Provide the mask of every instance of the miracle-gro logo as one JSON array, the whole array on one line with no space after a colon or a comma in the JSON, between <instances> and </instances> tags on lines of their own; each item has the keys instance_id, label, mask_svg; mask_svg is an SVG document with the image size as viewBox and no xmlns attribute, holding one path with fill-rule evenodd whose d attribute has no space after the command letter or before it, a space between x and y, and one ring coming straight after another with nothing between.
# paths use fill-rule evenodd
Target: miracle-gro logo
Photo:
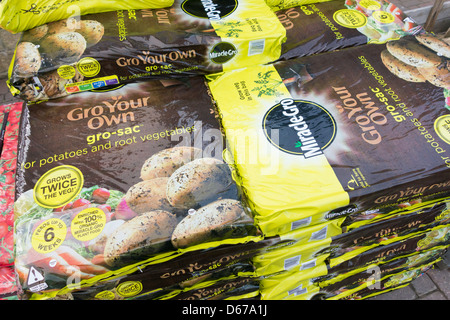
<instances>
[{"instance_id":1,"label":"miracle-gro logo","mask_svg":"<svg viewBox=\"0 0 450 320\"><path fill-rule=\"evenodd\" d=\"M207 19L214 21L218 21L234 12L238 6L238 0L186 0L182 3L181 7L184 12L190 15L198 18Z\"/></svg>"},{"instance_id":2,"label":"miracle-gro logo","mask_svg":"<svg viewBox=\"0 0 450 320\"><path fill-rule=\"evenodd\" d=\"M216 44L211 51L209 55L212 62L220 64L226 63L238 54L238 52L236 48L230 43L226 42L223 42Z\"/></svg>"},{"instance_id":3,"label":"miracle-gro logo","mask_svg":"<svg viewBox=\"0 0 450 320\"><path fill-rule=\"evenodd\" d=\"M263 130L268 140L275 146L282 151L290 154L303 156L305 158L311 158L323 154L323 150L327 148L334 140L336 133L336 122L330 113L321 106L313 102L301 100L295 100L287 98L282 100L268 111L265 115L263 121ZM271 137L271 130L278 130L278 140L276 143Z\"/></svg>"}]
</instances>

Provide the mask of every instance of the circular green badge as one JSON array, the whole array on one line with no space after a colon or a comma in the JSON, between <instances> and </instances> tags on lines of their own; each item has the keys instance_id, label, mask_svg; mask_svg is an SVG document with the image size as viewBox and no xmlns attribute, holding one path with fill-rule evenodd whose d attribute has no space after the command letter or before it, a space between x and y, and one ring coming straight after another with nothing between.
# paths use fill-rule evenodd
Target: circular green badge
<instances>
[{"instance_id":1,"label":"circular green badge","mask_svg":"<svg viewBox=\"0 0 450 320\"><path fill-rule=\"evenodd\" d=\"M435 120L434 127L435 130L438 135L442 140L448 144L450 144L450 115L443 115Z\"/></svg>"},{"instance_id":2,"label":"circular green badge","mask_svg":"<svg viewBox=\"0 0 450 320\"><path fill-rule=\"evenodd\" d=\"M34 188L34 199L36 203L45 208L58 208L65 205L73 200L79 193L83 187L84 179L83 175L80 170L72 166L64 165L62 166L56 167L48 171L39 179Z\"/></svg>"},{"instance_id":3,"label":"circular green badge","mask_svg":"<svg viewBox=\"0 0 450 320\"><path fill-rule=\"evenodd\" d=\"M55 218L50 219L46 220L39 224L34 231L31 238L32 247L38 252L43 254L51 252L55 250L62 244L65 239L67 233L67 229L66 224L62 220Z\"/></svg>"},{"instance_id":4,"label":"circular green badge","mask_svg":"<svg viewBox=\"0 0 450 320\"><path fill-rule=\"evenodd\" d=\"M62 65L64 66L60 66L57 70L58 75L62 78L68 80L73 78L76 74L76 70L73 66L67 65Z\"/></svg>"},{"instance_id":5,"label":"circular green badge","mask_svg":"<svg viewBox=\"0 0 450 320\"><path fill-rule=\"evenodd\" d=\"M374 0L361 0L359 3L360 6L369 10L378 10L381 8L381 4L378 2Z\"/></svg>"},{"instance_id":6,"label":"circular green badge","mask_svg":"<svg viewBox=\"0 0 450 320\"><path fill-rule=\"evenodd\" d=\"M117 288L117 293L121 296L126 297L130 297L134 296L138 294L142 291L143 287L141 282L137 281L126 281L128 282L121 283Z\"/></svg>"},{"instance_id":7,"label":"circular green badge","mask_svg":"<svg viewBox=\"0 0 450 320\"><path fill-rule=\"evenodd\" d=\"M336 11L333 16L333 19L339 24L347 28L356 28L354 29L364 26L367 22L367 18L362 12L350 9L343 9Z\"/></svg>"},{"instance_id":8,"label":"circular green badge","mask_svg":"<svg viewBox=\"0 0 450 320\"><path fill-rule=\"evenodd\" d=\"M106 291L99 292L99 293L95 295L95 298L101 300L114 300L115 296L115 294L111 291L106 290Z\"/></svg>"},{"instance_id":9,"label":"circular green badge","mask_svg":"<svg viewBox=\"0 0 450 320\"><path fill-rule=\"evenodd\" d=\"M378 22L384 24L389 24L394 22L395 20L395 16L392 14L388 12L384 11L375 11L372 15L373 18Z\"/></svg>"},{"instance_id":10,"label":"circular green badge","mask_svg":"<svg viewBox=\"0 0 450 320\"><path fill-rule=\"evenodd\" d=\"M80 241L89 241L98 237L103 230L105 226L106 222L106 215L101 209L93 207L94 208L88 208L83 210L74 217L71 223L71 231L74 238Z\"/></svg>"},{"instance_id":11,"label":"circular green badge","mask_svg":"<svg viewBox=\"0 0 450 320\"><path fill-rule=\"evenodd\" d=\"M93 77L97 75L100 71L101 67L99 62L96 59L88 57L86 57L82 59L77 63L77 68L82 75L88 77Z\"/></svg>"}]
</instances>

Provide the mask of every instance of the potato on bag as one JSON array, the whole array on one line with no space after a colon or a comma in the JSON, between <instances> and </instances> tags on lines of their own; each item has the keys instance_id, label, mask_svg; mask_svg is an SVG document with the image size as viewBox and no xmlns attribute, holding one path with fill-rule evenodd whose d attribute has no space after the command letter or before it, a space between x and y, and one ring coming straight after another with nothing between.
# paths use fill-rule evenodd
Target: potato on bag
<instances>
[{"instance_id":1,"label":"potato on bag","mask_svg":"<svg viewBox=\"0 0 450 320\"><path fill-rule=\"evenodd\" d=\"M218 198L221 192L225 191L233 182L230 169L227 164L214 158L201 158L190 162L176 170L171 176L167 183L167 198L170 204L175 208L186 209L195 208L204 201L211 199Z\"/></svg>"},{"instance_id":2,"label":"potato on bag","mask_svg":"<svg viewBox=\"0 0 450 320\"><path fill-rule=\"evenodd\" d=\"M15 72L20 75L28 77L28 76L32 76L37 73L41 66L42 60L41 56L37 47L37 46L30 42L21 42L17 47L15 57Z\"/></svg>"},{"instance_id":3,"label":"potato on bag","mask_svg":"<svg viewBox=\"0 0 450 320\"><path fill-rule=\"evenodd\" d=\"M72 63L77 61L84 52L86 48L86 40L80 33L76 32L65 32L49 35L42 40L40 44L42 52L47 54L46 55L53 59L59 59L67 63Z\"/></svg>"},{"instance_id":4,"label":"potato on bag","mask_svg":"<svg viewBox=\"0 0 450 320\"><path fill-rule=\"evenodd\" d=\"M384 50L381 54L381 58L383 63L386 67L390 71L395 75L404 80L412 82L425 82L426 80L423 75L419 72L418 68L405 63L402 61L396 58L391 54L390 54L388 50Z\"/></svg>"},{"instance_id":5,"label":"potato on bag","mask_svg":"<svg viewBox=\"0 0 450 320\"><path fill-rule=\"evenodd\" d=\"M253 224L253 221L244 210L239 201L230 199L225 199L216 201L198 209L195 213L187 215L176 227L172 235L172 243L175 248L184 248L204 242L217 240L226 235L234 227L240 229L238 225Z\"/></svg>"},{"instance_id":6,"label":"potato on bag","mask_svg":"<svg viewBox=\"0 0 450 320\"><path fill-rule=\"evenodd\" d=\"M24 32L21 41L24 42L26 41L35 43L37 42L47 35L48 31L48 26L49 25L46 24L39 26Z\"/></svg>"},{"instance_id":7,"label":"potato on bag","mask_svg":"<svg viewBox=\"0 0 450 320\"><path fill-rule=\"evenodd\" d=\"M434 67L442 63L442 59L434 52L425 47L420 44L409 39L402 39L388 42L386 46L388 51L395 57L403 62L412 66L425 68L430 67Z\"/></svg>"},{"instance_id":8,"label":"potato on bag","mask_svg":"<svg viewBox=\"0 0 450 320\"><path fill-rule=\"evenodd\" d=\"M87 47L93 46L94 45L98 43L102 38L104 34L104 27L100 22L93 20L84 20L80 21L80 29L76 30L78 32L85 38L87 43Z\"/></svg>"},{"instance_id":9,"label":"potato on bag","mask_svg":"<svg viewBox=\"0 0 450 320\"><path fill-rule=\"evenodd\" d=\"M125 199L129 207L135 212L139 214L154 210L171 210L171 207L166 197L166 187L168 182L168 178L162 177L149 180L145 180L136 184L129 189L125 196Z\"/></svg>"},{"instance_id":10,"label":"potato on bag","mask_svg":"<svg viewBox=\"0 0 450 320\"><path fill-rule=\"evenodd\" d=\"M100 235L89 242L89 249L94 252L103 253L108 237L111 234L120 226L125 222L125 220L117 219L119 220L114 220L109 222L106 224L104 229L100 234Z\"/></svg>"},{"instance_id":11,"label":"potato on bag","mask_svg":"<svg viewBox=\"0 0 450 320\"><path fill-rule=\"evenodd\" d=\"M450 70L449 68L450 64L448 61L447 63L438 67L424 68L418 68L419 71L427 81L434 85L445 89L450 88Z\"/></svg>"},{"instance_id":12,"label":"potato on bag","mask_svg":"<svg viewBox=\"0 0 450 320\"><path fill-rule=\"evenodd\" d=\"M423 45L431 49L437 53L439 55L441 55L447 58L450 58L450 44L449 44L433 35L429 33L423 33L425 34L416 35L416 39Z\"/></svg>"},{"instance_id":13,"label":"potato on bag","mask_svg":"<svg viewBox=\"0 0 450 320\"><path fill-rule=\"evenodd\" d=\"M141 255L154 253L164 249L167 245L167 240L171 235L177 222L175 215L169 212L161 210L157 210L148 212L127 221L120 226L109 236L105 246L104 254L106 263L112 266L119 262L123 256Z\"/></svg>"},{"instance_id":14,"label":"potato on bag","mask_svg":"<svg viewBox=\"0 0 450 320\"><path fill-rule=\"evenodd\" d=\"M199 148L180 146L182 147L175 147L163 150L153 155L147 159L142 167L141 172L141 179L147 180L159 177L170 177L175 170L189 162L193 160L202 154L202 150L198 149Z\"/></svg>"},{"instance_id":15,"label":"potato on bag","mask_svg":"<svg viewBox=\"0 0 450 320\"><path fill-rule=\"evenodd\" d=\"M79 29L79 22L76 18L72 17L69 18L52 22L47 24L48 30L48 34L55 34L69 32L78 32L77 29Z\"/></svg>"}]
</instances>

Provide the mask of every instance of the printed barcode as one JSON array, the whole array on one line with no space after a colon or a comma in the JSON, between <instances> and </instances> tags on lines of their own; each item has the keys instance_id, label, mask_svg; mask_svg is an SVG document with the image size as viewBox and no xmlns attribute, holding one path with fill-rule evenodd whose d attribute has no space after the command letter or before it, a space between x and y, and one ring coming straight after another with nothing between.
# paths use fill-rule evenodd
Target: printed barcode
<instances>
[{"instance_id":1,"label":"printed barcode","mask_svg":"<svg viewBox=\"0 0 450 320\"><path fill-rule=\"evenodd\" d=\"M287 270L296 266L300 264L301 255L290 258L286 259L285 258L284 265L285 270Z\"/></svg>"},{"instance_id":2,"label":"printed barcode","mask_svg":"<svg viewBox=\"0 0 450 320\"><path fill-rule=\"evenodd\" d=\"M291 295L297 296L303 294L307 293L307 289L306 288L302 288L302 285L299 286L293 289L288 291L288 294Z\"/></svg>"},{"instance_id":3,"label":"printed barcode","mask_svg":"<svg viewBox=\"0 0 450 320\"><path fill-rule=\"evenodd\" d=\"M291 223L291 230L297 229L302 227L307 226L311 223L312 218L310 217L304 219L295 221Z\"/></svg>"},{"instance_id":4,"label":"printed barcode","mask_svg":"<svg viewBox=\"0 0 450 320\"><path fill-rule=\"evenodd\" d=\"M301 265L301 270L304 270L315 267L316 265L316 260L313 260L306 262Z\"/></svg>"},{"instance_id":5,"label":"printed barcode","mask_svg":"<svg viewBox=\"0 0 450 320\"><path fill-rule=\"evenodd\" d=\"M254 40L249 42L249 47L248 56L257 55L257 54L261 54L264 52L265 44L265 39L261 39L259 40Z\"/></svg>"},{"instance_id":6,"label":"printed barcode","mask_svg":"<svg viewBox=\"0 0 450 320\"><path fill-rule=\"evenodd\" d=\"M320 230L312 233L310 239L310 241L321 240L325 239L327 234L327 226Z\"/></svg>"}]
</instances>

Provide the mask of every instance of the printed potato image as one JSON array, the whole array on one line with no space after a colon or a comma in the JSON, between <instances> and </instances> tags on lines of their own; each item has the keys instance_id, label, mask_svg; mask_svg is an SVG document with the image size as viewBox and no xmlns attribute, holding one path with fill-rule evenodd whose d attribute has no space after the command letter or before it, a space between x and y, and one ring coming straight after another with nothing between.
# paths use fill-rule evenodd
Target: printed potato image
<instances>
[{"instance_id":1,"label":"printed potato image","mask_svg":"<svg viewBox=\"0 0 450 320\"><path fill-rule=\"evenodd\" d=\"M113 233L118 227L122 225L126 221L118 219L120 220L114 220L107 222L104 228L100 234L95 238L90 241L88 247L92 252L103 253L105 248L106 243L109 235Z\"/></svg>"},{"instance_id":2,"label":"printed potato image","mask_svg":"<svg viewBox=\"0 0 450 320\"><path fill-rule=\"evenodd\" d=\"M436 86L439 87L446 89L450 87L450 71L448 67L450 64L449 62L447 62L445 67L444 65L438 67L426 68L418 68L419 71L427 81Z\"/></svg>"},{"instance_id":3,"label":"printed potato image","mask_svg":"<svg viewBox=\"0 0 450 320\"><path fill-rule=\"evenodd\" d=\"M47 35L48 31L48 26L49 25L46 24L39 26L24 32L21 41L24 42L26 41L35 43L37 42Z\"/></svg>"},{"instance_id":4,"label":"printed potato image","mask_svg":"<svg viewBox=\"0 0 450 320\"><path fill-rule=\"evenodd\" d=\"M84 20L80 21L80 28L76 30L79 33L84 37L87 43L87 47L93 46L94 45L98 43L102 38L104 34L104 27L100 22L92 20Z\"/></svg>"},{"instance_id":5,"label":"printed potato image","mask_svg":"<svg viewBox=\"0 0 450 320\"><path fill-rule=\"evenodd\" d=\"M146 180L155 178L160 177L170 177L176 169L195 159L195 157L201 156L202 150L192 147L175 147L173 148L165 149L155 154L146 160L141 170L141 179Z\"/></svg>"},{"instance_id":6,"label":"printed potato image","mask_svg":"<svg viewBox=\"0 0 450 320\"><path fill-rule=\"evenodd\" d=\"M26 77L30 77L36 74L40 68L42 63L42 59L37 46L30 42L22 42L18 44L16 49L15 60L15 65L14 72L20 76Z\"/></svg>"},{"instance_id":7,"label":"printed potato image","mask_svg":"<svg viewBox=\"0 0 450 320\"><path fill-rule=\"evenodd\" d=\"M77 29L79 29L79 22L76 18L72 17L65 19L52 22L51 22L47 24L48 28L48 35L55 34L69 32L77 32Z\"/></svg>"},{"instance_id":8,"label":"printed potato image","mask_svg":"<svg viewBox=\"0 0 450 320\"><path fill-rule=\"evenodd\" d=\"M166 189L168 182L169 178L165 177L155 178L156 179L146 180L142 181L134 185L129 189L125 195L125 200L128 205L132 210L138 214L140 214L154 210L171 210L171 207L166 197Z\"/></svg>"},{"instance_id":9,"label":"printed potato image","mask_svg":"<svg viewBox=\"0 0 450 320\"><path fill-rule=\"evenodd\" d=\"M72 63L78 61L80 57L84 52L86 48L86 40L80 33L76 32L65 32L49 35L42 40L40 44L42 51L40 52L45 52L48 57L52 59L59 59L65 63Z\"/></svg>"},{"instance_id":10,"label":"printed potato image","mask_svg":"<svg viewBox=\"0 0 450 320\"><path fill-rule=\"evenodd\" d=\"M388 42L386 46L388 50L393 56L407 64L412 66L426 68L435 67L442 63L442 59L434 52L428 49L420 44L408 39L403 38L403 39Z\"/></svg>"},{"instance_id":11,"label":"printed potato image","mask_svg":"<svg viewBox=\"0 0 450 320\"><path fill-rule=\"evenodd\" d=\"M161 210L157 210L148 212L127 221L117 228L108 238L105 247L104 253L105 261L108 265L112 266L120 262L124 259L135 257L139 259L139 256L156 253L165 249L170 245L170 238L177 222L175 215L169 212Z\"/></svg>"},{"instance_id":12,"label":"printed potato image","mask_svg":"<svg viewBox=\"0 0 450 320\"><path fill-rule=\"evenodd\" d=\"M172 235L172 243L175 248L183 248L222 237L233 228L233 225L240 224L253 224L252 218L247 215L239 201L230 199L223 199L211 203L198 209L195 213L187 216L177 225Z\"/></svg>"},{"instance_id":13,"label":"printed potato image","mask_svg":"<svg viewBox=\"0 0 450 320\"><path fill-rule=\"evenodd\" d=\"M167 198L170 204L175 208L184 209L194 208L204 201L216 199L220 196L220 193L224 191L233 183L230 170L228 165L219 160L212 158L201 158L192 161L181 167L172 174L167 183Z\"/></svg>"},{"instance_id":14,"label":"printed potato image","mask_svg":"<svg viewBox=\"0 0 450 320\"><path fill-rule=\"evenodd\" d=\"M404 80L412 82L425 82L426 80L416 67L407 64L391 55L388 50L384 50L381 54L381 58L383 63L389 71L398 77Z\"/></svg>"},{"instance_id":15,"label":"printed potato image","mask_svg":"<svg viewBox=\"0 0 450 320\"><path fill-rule=\"evenodd\" d=\"M431 34L421 34L415 36L418 41L423 45L431 49L437 53L439 55L443 56L447 58L450 58L450 45L447 43L439 39L435 36Z\"/></svg>"}]
</instances>

